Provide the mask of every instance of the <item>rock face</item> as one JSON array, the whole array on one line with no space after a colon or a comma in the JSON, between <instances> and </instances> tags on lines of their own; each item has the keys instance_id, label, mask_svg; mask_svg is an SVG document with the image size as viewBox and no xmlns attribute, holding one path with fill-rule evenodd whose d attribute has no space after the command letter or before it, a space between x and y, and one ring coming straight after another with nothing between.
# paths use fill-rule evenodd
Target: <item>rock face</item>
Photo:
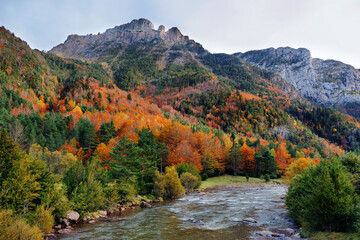
<instances>
[{"instance_id":1,"label":"rock face","mask_svg":"<svg viewBox=\"0 0 360 240\"><path fill-rule=\"evenodd\" d=\"M360 71L351 66L335 60L324 60L316 58L312 58L310 51L304 48L295 49L288 47L274 49L272 48L251 51L244 53L236 53L235 56L239 57L243 60L253 65L277 74L288 82L305 97L312 101L322 105L331 106L338 104L341 105L349 103L360 103Z\"/></svg>"},{"instance_id":2,"label":"rock face","mask_svg":"<svg viewBox=\"0 0 360 240\"><path fill-rule=\"evenodd\" d=\"M155 30L153 24L148 20L142 18L137 20L134 20L129 23L112 28L107 30L103 33L95 35L91 34L83 36L77 35L70 35L63 44L58 45L49 51L63 57L89 59L94 59L121 51L124 46L137 42L144 42L163 41L167 46L180 45L185 45L189 47L193 47L202 49L205 52L200 44L182 35L178 28L174 27L165 32L165 27L161 24L157 30Z\"/></svg>"}]
</instances>

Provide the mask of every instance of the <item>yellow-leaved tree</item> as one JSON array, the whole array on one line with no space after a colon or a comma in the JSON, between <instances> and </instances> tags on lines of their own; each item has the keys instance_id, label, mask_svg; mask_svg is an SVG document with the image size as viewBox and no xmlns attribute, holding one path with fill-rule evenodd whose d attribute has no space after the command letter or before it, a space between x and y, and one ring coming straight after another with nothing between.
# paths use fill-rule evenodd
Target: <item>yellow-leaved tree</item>
<instances>
[{"instance_id":1,"label":"yellow-leaved tree","mask_svg":"<svg viewBox=\"0 0 360 240\"><path fill-rule=\"evenodd\" d=\"M313 164L313 159L309 158L307 158L301 157L303 158L298 158L293 160L292 162L286 170L284 177L287 182L290 183L291 183L293 177L298 174L304 171Z\"/></svg>"}]
</instances>

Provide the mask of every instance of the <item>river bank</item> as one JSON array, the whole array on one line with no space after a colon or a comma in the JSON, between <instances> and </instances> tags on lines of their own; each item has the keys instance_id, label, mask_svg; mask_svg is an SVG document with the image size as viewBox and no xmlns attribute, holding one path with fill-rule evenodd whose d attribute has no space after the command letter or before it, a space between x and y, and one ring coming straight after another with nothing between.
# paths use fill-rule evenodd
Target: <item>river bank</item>
<instances>
[{"instance_id":1,"label":"river bank","mask_svg":"<svg viewBox=\"0 0 360 240\"><path fill-rule=\"evenodd\" d=\"M60 224L53 226L53 232L45 236L45 239L54 239L73 232L77 228L81 228L82 226L91 225L100 221L109 221L112 217L117 216L121 216L126 215L132 212L137 209L142 208L149 208L156 204L164 201L160 199L151 200L144 196L137 195L133 200L134 201L127 202L123 204L118 204L116 208L107 211L103 210L91 213L90 213L82 218L80 216L77 212L74 211L68 212L67 217L60 219Z\"/></svg>"},{"instance_id":2,"label":"river bank","mask_svg":"<svg viewBox=\"0 0 360 240\"><path fill-rule=\"evenodd\" d=\"M93 224L99 221L105 220L106 221L114 216L120 216L127 215L137 208L140 207L151 207L155 204L163 201L162 199L158 200L151 200L146 197L138 196L131 201L123 204L118 204L118 206L110 211L100 211L91 213L81 219L79 214L73 211L69 213L67 218L62 218L60 224L54 226L53 233L46 236L46 239L49 239L73 232L74 228L77 228L89 224ZM255 178L251 177L247 179L243 176L222 175L217 177L208 178L206 181L202 181L201 185L197 191L197 192L201 194L206 194L203 192L212 188L220 187L224 187L257 186L263 186L261 185L270 186L274 185L272 181L266 183L263 179Z\"/></svg>"},{"instance_id":3,"label":"river bank","mask_svg":"<svg viewBox=\"0 0 360 240\"><path fill-rule=\"evenodd\" d=\"M261 238L260 233L270 238L269 232L278 234L276 239L294 239L294 234L298 231L292 221L287 215L284 202L282 198L286 192L286 187L273 184L254 185L246 183L242 185L225 185L213 187L207 187L203 190L186 195L175 201L165 201L157 204L150 208L142 209L138 207L117 215L112 215L94 224L82 224L75 228L72 233L60 236L60 239L180 239L217 239L221 238L238 239ZM243 221L248 218L254 218L256 222Z\"/></svg>"}]
</instances>

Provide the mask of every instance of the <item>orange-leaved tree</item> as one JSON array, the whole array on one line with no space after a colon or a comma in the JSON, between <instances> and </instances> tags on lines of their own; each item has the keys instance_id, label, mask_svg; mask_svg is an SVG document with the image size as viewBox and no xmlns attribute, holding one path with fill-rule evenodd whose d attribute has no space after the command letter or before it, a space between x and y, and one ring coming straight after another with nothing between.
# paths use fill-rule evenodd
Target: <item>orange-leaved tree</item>
<instances>
[{"instance_id":1,"label":"orange-leaved tree","mask_svg":"<svg viewBox=\"0 0 360 240\"><path fill-rule=\"evenodd\" d=\"M169 166L174 165L176 166L184 162L190 163L194 165L200 172L203 168L201 164L201 160L200 155L197 150L192 147L186 140L184 140L180 142L180 143L176 148L171 151L168 157L167 162Z\"/></svg>"},{"instance_id":2,"label":"orange-leaved tree","mask_svg":"<svg viewBox=\"0 0 360 240\"><path fill-rule=\"evenodd\" d=\"M276 156L276 161L282 174L284 174L285 170L291 162L291 156L288 152L286 148L286 144L283 140L282 142L280 142L278 146L275 150Z\"/></svg>"},{"instance_id":3,"label":"orange-leaved tree","mask_svg":"<svg viewBox=\"0 0 360 240\"><path fill-rule=\"evenodd\" d=\"M245 142L241 148L240 147L240 151L242 162L242 168L247 172L251 172L255 171L256 161L254 155L255 157L255 150L246 145L246 143Z\"/></svg>"}]
</instances>

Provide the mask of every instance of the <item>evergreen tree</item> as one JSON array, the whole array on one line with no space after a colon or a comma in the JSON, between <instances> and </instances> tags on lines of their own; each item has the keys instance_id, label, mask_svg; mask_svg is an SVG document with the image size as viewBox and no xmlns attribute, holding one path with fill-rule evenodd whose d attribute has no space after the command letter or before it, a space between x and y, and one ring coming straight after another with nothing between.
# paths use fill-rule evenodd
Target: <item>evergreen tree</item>
<instances>
[{"instance_id":1,"label":"evergreen tree","mask_svg":"<svg viewBox=\"0 0 360 240\"><path fill-rule=\"evenodd\" d=\"M239 166L241 163L241 154L240 149L241 147L239 143L234 142L232 147L230 148L229 155L230 160L231 164L231 167L233 170L234 175L236 176L239 168Z\"/></svg>"},{"instance_id":2,"label":"evergreen tree","mask_svg":"<svg viewBox=\"0 0 360 240\"><path fill-rule=\"evenodd\" d=\"M275 157L268 148L261 150L261 152L256 152L255 157L257 162L258 170L258 174L259 176L263 175L268 174L271 176L275 176L277 172L278 167L276 162Z\"/></svg>"},{"instance_id":3,"label":"evergreen tree","mask_svg":"<svg viewBox=\"0 0 360 240\"><path fill-rule=\"evenodd\" d=\"M126 137L124 139L123 137L110 154L114 160L108 162L111 166L111 172L114 178L128 180L134 175L138 177L140 174L140 168L142 164L143 160L140 158L143 153L143 149L136 147L132 141L128 141Z\"/></svg>"},{"instance_id":4,"label":"evergreen tree","mask_svg":"<svg viewBox=\"0 0 360 240\"><path fill-rule=\"evenodd\" d=\"M146 156L147 157L149 161L153 162L156 167L162 172L162 162L164 155L168 154L168 149L167 149L165 144L161 142L157 142L154 135L153 134L149 129L145 128L142 129L142 130L138 132L139 138L137 145L139 147L143 149L144 151L144 156Z\"/></svg>"},{"instance_id":5,"label":"evergreen tree","mask_svg":"<svg viewBox=\"0 0 360 240\"><path fill-rule=\"evenodd\" d=\"M81 118L77 124L76 125L73 131L77 141L79 142L81 147L86 151L91 148L94 148L95 136L95 129L92 123L86 118Z\"/></svg>"},{"instance_id":6,"label":"evergreen tree","mask_svg":"<svg viewBox=\"0 0 360 240\"><path fill-rule=\"evenodd\" d=\"M309 168L301 174L293 178L292 182L287 192L286 202L291 216L305 227L311 230L340 231L348 231L356 226L356 220L359 216L358 197L355 192L344 166L343 167L338 159L333 159L329 160L323 160L317 165Z\"/></svg>"},{"instance_id":7,"label":"evergreen tree","mask_svg":"<svg viewBox=\"0 0 360 240\"><path fill-rule=\"evenodd\" d=\"M100 141L106 144L107 144L109 140L117 135L113 121L112 120L109 122L103 123L100 127L99 132L98 130L98 134Z\"/></svg>"},{"instance_id":8,"label":"evergreen tree","mask_svg":"<svg viewBox=\"0 0 360 240\"><path fill-rule=\"evenodd\" d=\"M4 180L9 176L11 169L12 169L15 162L20 161L21 157L20 150L16 144L9 138L5 130L1 129L0 132L0 186L1 186Z\"/></svg>"},{"instance_id":9,"label":"evergreen tree","mask_svg":"<svg viewBox=\"0 0 360 240\"><path fill-rule=\"evenodd\" d=\"M115 161L108 162L111 166L111 172L115 178L121 178L128 180L135 176L140 193L149 193L153 189L154 183L154 179L156 175L156 171L161 163L163 155L167 152L165 145L162 143L157 143L152 132L145 128L138 132L139 140L137 144L135 144L131 141L129 141L125 138L121 139L120 143L115 148L112 153L110 153Z\"/></svg>"}]
</instances>

